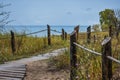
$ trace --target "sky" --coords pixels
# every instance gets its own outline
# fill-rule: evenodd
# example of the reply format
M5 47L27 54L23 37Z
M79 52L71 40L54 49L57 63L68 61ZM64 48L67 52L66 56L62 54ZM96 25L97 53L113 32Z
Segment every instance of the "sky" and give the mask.
M99 24L99 12L102 11L107 8L112 9L120 9L120 0L0 0L1 3L6 4L11 4L11 6L6 7L2 10L4 11L8 11L12 12L10 14L9 20L15 20L12 22L8 24L10 25L44 25L48 24L53 25L88 25Z

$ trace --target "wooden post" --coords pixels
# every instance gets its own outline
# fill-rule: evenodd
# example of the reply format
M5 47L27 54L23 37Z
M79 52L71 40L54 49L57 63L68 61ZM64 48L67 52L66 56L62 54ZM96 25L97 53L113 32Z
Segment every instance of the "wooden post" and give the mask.
M47 25L48 35L48 45L51 45L51 36L49 35L51 35L50 31L50 27L51 26Z
M14 33L11 29L10 33L11 31L11 45L12 53L14 54L16 50L15 44L15 40Z
M64 40L65 36L65 32L63 28L62 29L62 40Z
M112 76L112 61L107 58L107 56L112 56L111 45L111 37L107 37L103 40L102 45L102 80L111 80Z
M74 29L76 32L77 39L78 41L79 35L79 25L74 28Z
M67 32L65 32L65 40L67 40Z
M109 26L109 37L112 37L112 26L113 25Z
M120 26L119 24L116 28L116 37L119 43L119 36Z
M96 36L94 34L93 38L94 36L94 44L96 41Z
M77 60L76 53L76 45L73 43L76 42L76 31L74 31L70 36L70 69L71 67L70 75L70 80L77 80L75 79L77 75L76 74L77 65L76 67Z
M116 33L116 37L119 42L119 31L117 29Z
M47 44L46 37L43 38L43 42L44 48L48 45Z
M90 25L87 29L87 42L89 45L91 38L91 27Z
M106 36L105 34L104 39L106 39L107 35Z

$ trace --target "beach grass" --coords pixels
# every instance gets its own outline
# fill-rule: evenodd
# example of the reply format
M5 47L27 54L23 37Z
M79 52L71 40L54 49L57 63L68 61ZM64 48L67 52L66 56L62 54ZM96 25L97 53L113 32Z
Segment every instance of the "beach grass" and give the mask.
M77 78L80 80L101 80L102 78L102 70L101 65L102 67L101 60L101 56L96 55L83 50L84 49L81 49L77 47L77 71L76 69L77 73ZM97 52L101 53L101 42L103 41L104 37L104 36L108 36L109 33L107 32L92 32L91 35L91 42L92 43L88 44L86 38L87 38L87 34L85 33L79 33L79 38L78 43L88 48ZM53 57L53 59L50 59L50 62L52 62L52 65L55 65L57 69L64 68L67 66L67 69L70 69L70 49L67 50L69 51L64 52L63 55L60 55L56 57ZM117 40L115 36L113 36L112 39L112 56L117 59L120 60L120 54L119 54L120 52L119 47L120 49L120 45ZM113 62L112 65L113 63L112 69L113 67L113 75L117 66L118 67L120 65ZM94 37L92 36L96 35L96 41L94 44Z
M9 61L23 58L32 56L40 54L43 54L59 48L62 48L68 46L65 43L67 42L63 40L62 41L61 36L57 35L51 36L51 45L48 45L47 38L48 37L41 37L29 36L25 36L15 37L15 46L16 50L15 53L12 53L11 44L11 39L10 34L1 34L0 39L0 45L1 43L0 47L1 51L0 49L0 63L3 63ZM21 34L15 34L17 36ZM2 38L6 38L7 39L2 39Z

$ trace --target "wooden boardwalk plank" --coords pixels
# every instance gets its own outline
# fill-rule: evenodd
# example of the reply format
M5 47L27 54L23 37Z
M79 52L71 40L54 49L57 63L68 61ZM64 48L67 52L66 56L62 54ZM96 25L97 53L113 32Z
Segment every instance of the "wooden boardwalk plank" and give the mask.
M5 77L0 77L0 80L23 80L21 78L17 78Z
M22 67L18 67L20 66L16 67L12 66L13 67L5 67L2 69L26 69L26 66Z
M25 76L26 72L26 65L20 65L18 66L4 66L6 67L3 66L1 67L0 72L0 80L23 80Z
M7 70L0 70L0 72L6 72L17 73L25 74L27 72L23 71L19 71Z
M19 74L14 75L16 74L13 75L9 74L10 75L4 74L0 74L0 77L6 77L19 78L23 78L25 76L22 75L17 75Z
M15 74L23 76L26 74L21 73L17 73L5 72L0 72L0 74L12 75L17 75Z
M26 71L25 67L24 69L20 68L22 69L18 68L6 68L2 70L8 70L19 71Z

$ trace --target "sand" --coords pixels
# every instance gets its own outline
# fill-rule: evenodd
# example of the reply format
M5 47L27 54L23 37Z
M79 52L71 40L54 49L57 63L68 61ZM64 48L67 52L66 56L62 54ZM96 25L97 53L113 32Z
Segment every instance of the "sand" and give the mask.
M25 76L24 80L69 80L69 70L65 69L61 69L59 70L57 69L53 66L48 64L48 60L39 60L41 61L37 61L30 63L27 64L27 69L26 78Z

